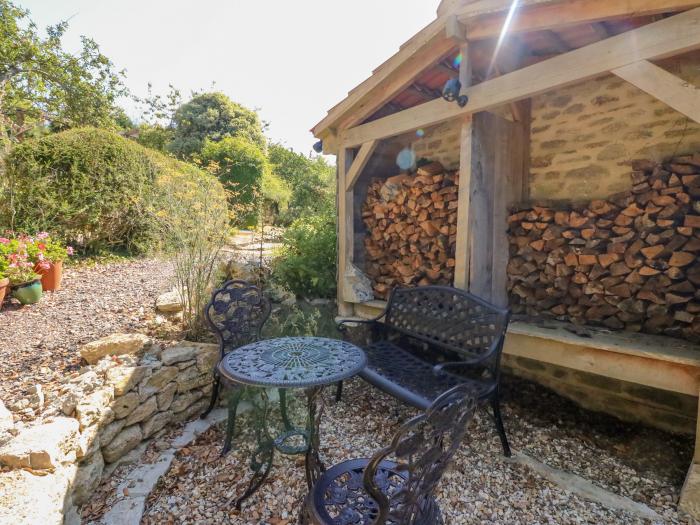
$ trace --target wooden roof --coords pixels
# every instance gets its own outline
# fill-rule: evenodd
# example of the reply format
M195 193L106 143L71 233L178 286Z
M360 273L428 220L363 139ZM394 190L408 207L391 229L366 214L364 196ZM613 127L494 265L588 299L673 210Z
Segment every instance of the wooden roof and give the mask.
M456 59L459 43L448 36L447 26L458 20L464 29L469 42L474 84L498 76L650 23L665 17L700 5L700 0L521 0L507 35L495 59L494 51L512 0L443 0L438 8L438 17L403 45L398 52L374 70L369 78L349 92L348 96L328 112L327 116L311 130L317 138L324 138L341 130L380 118L440 97L440 91L448 78L457 76Z

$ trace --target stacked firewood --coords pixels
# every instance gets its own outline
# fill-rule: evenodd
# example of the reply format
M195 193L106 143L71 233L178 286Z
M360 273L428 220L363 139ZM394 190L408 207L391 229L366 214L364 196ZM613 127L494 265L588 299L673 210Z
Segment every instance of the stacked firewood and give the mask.
M700 260L700 154L674 158L661 166L646 162L635 162L632 191L564 210L540 206L513 212L509 219L510 259L508 265L508 287L514 312L531 315L546 314L578 323L599 324L615 329L661 333L700 341Z
M394 286L449 284L453 281L455 260L454 256L456 240L458 191L458 173L445 170L440 163L435 162L419 168L415 174L403 174L384 179L374 179L368 188L367 197L362 210L362 216L367 232L365 239L366 260L365 271L372 280L375 296L385 298Z

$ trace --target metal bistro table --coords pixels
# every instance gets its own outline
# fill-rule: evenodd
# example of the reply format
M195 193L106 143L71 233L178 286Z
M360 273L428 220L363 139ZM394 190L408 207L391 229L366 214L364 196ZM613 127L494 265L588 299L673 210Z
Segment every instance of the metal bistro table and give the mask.
M260 399L253 402L257 445L250 463L253 476L246 491L236 502L237 508L262 485L270 472L275 450L285 454L306 454L305 468L309 489L324 470L319 454L319 425L323 409L321 393L325 387L356 375L366 366L366 356L361 349L345 341L313 337L286 337L259 341L239 348L227 354L217 366L222 379L233 391L229 400L229 412L226 437L223 454L229 452L234 432L237 407L245 387L256 387L260 389ZM286 389L305 389L308 414L305 428L296 427L290 422L287 412ZM278 388L280 395L280 410L284 431L274 438L270 433L268 421L269 401L266 392L267 388Z

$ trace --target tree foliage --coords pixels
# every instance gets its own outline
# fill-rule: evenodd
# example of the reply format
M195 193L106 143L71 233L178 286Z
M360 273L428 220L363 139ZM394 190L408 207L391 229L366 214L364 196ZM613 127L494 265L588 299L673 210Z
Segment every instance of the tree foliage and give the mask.
M282 214L282 222L288 223L301 216L317 213L329 207L334 206L335 192L335 168L327 163L323 157L309 158L279 144L272 144L269 148L269 160L273 172L290 186L292 191L287 212Z
M260 120L256 112L246 108L232 101L222 93L203 93L196 96L178 108L173 118L175 130L174 137L169 147L170 151L180 158L191 158L201 152L206 142L215 143L228 138L239 138L244 139L264 151L266 143Z
M25 135L48 122L53 130L88 125L102 127L115 127L118 121L123 121L124 114L115 107L115 100L128 92L123 83L124 73L116 71L112 62L102 53L95 41L85 36L81 37L82 49L75 55L62 49L61 39L67 27L66 21L46 28L46 37L41 36L36 26L29 17L29 12L15 5L8 0L0 0L0 115L2 119L0 125L4 141L19 140Z

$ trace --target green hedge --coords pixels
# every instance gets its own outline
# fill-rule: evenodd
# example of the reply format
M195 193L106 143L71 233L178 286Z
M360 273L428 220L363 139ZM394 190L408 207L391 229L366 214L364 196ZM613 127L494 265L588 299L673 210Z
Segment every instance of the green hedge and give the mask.
M108 249L125 249L132 253L142 253L161 246L163 219L170 212L160 203L163 191L177 192L183 181L209 182L215 180L193 166L174 160L108 131L91 128L79 128L26 141L15 147L7 158L4 202L10 204L2 208L0 221L18 231L47 231L59 234L72 244L90 253ZM197 205L198 192L183 192L181 198L168 200L184 207ZM223 188L217 183L216 193L223 198ZM195 201L187 201L190 195Z

